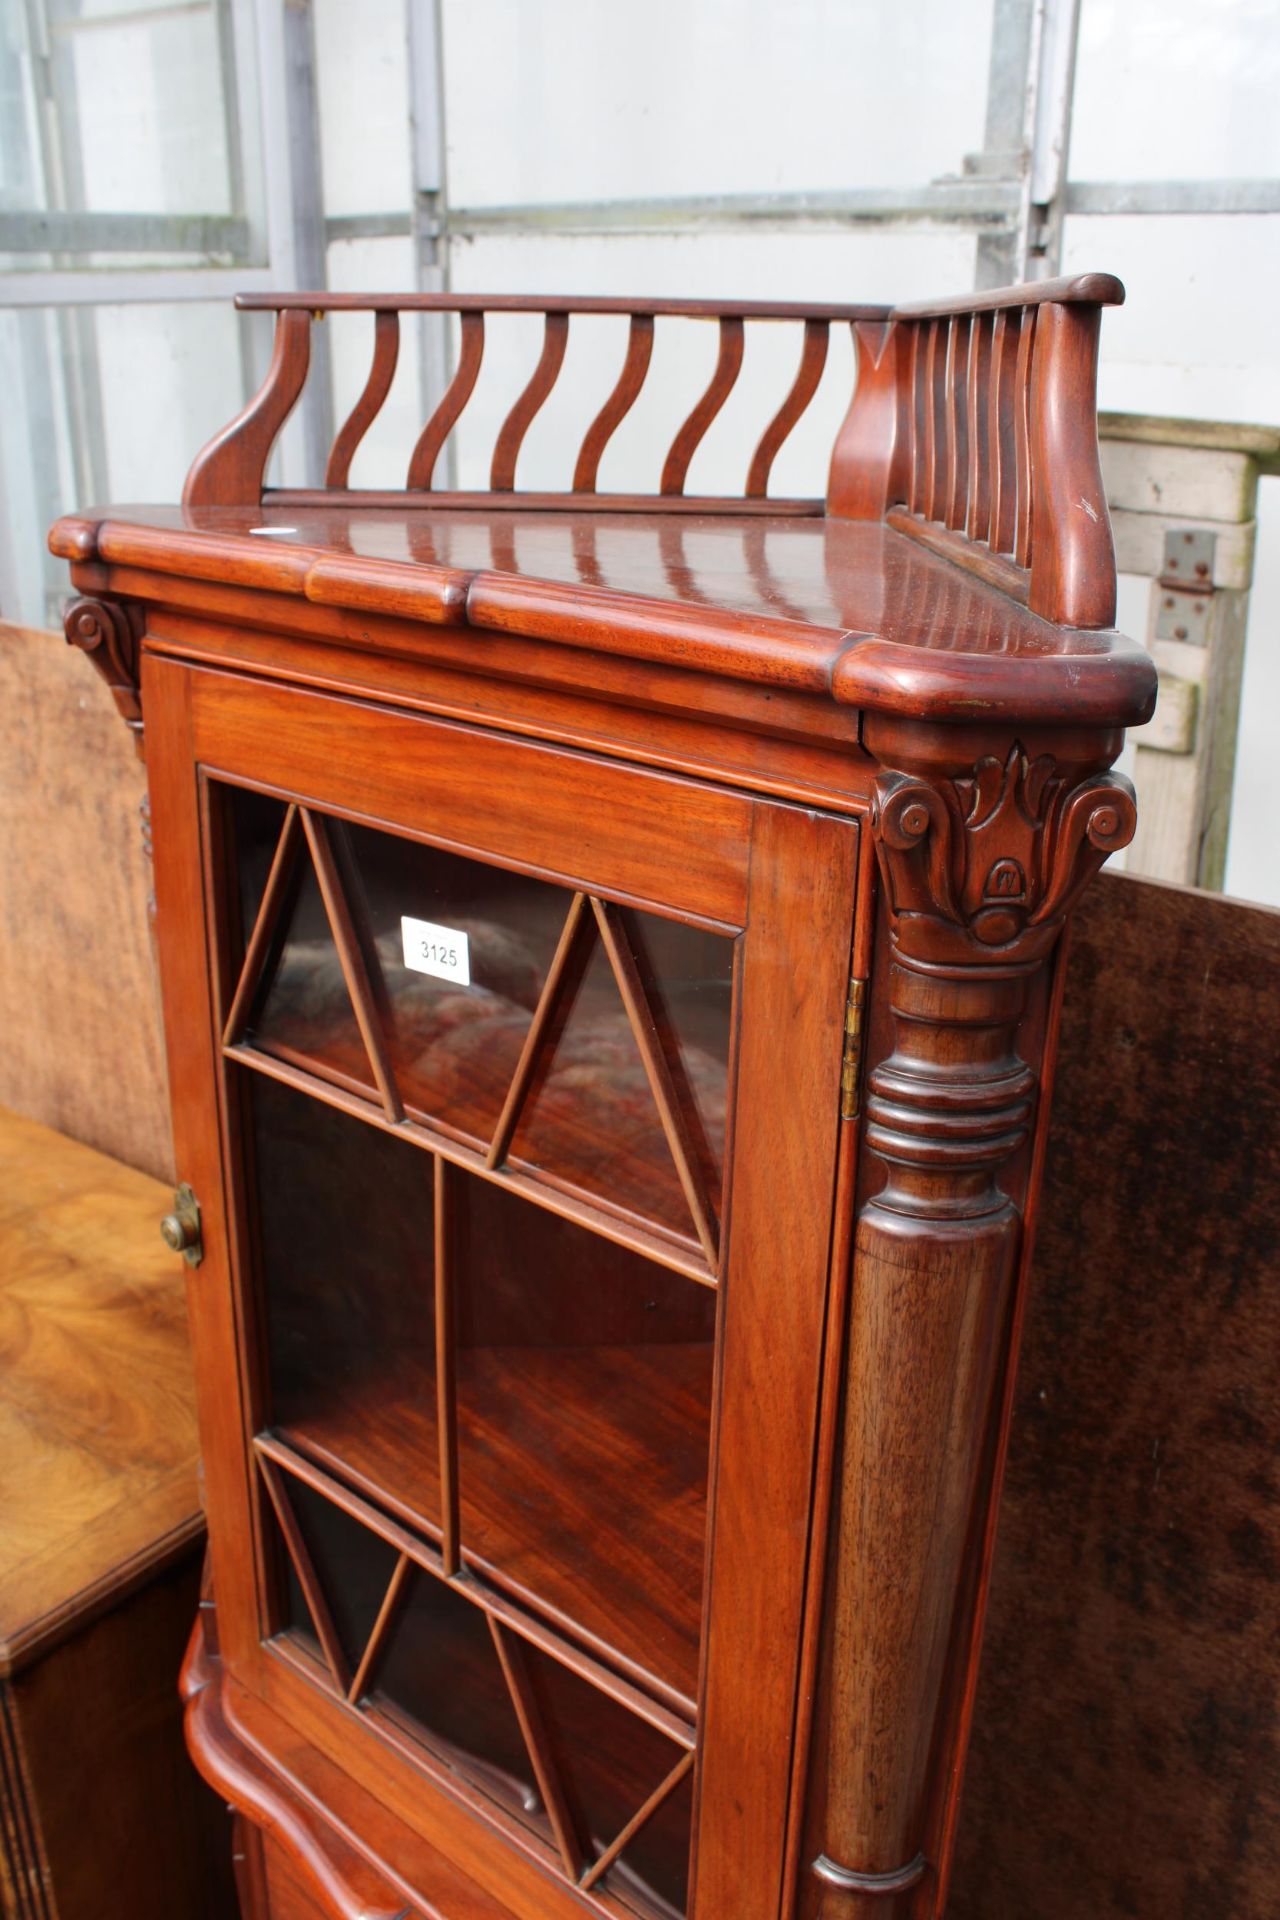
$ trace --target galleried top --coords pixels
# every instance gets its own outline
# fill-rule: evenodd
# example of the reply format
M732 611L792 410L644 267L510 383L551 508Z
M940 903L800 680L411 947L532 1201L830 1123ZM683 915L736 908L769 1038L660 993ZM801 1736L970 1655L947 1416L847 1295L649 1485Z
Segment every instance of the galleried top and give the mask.
M535 296L294 294L242 296L238 306L276 312L275 352L261 390L194 460L179 508L129 508L63 518L49 542L67 560L129 569L130 599L163 601L161 578L221 578L339 609L406 617L430 626L502 631L832 697L842 704L939 719L1066 719L1123 727L1150 716L1156 677L1145 651L1115 634L1115 558L1096 442L1096 372L1101 307L1124 299L1119 281L1100 273L965 297L947 304L888 307ZM363 390L329 448L322 487L268 487L270 453L311 377L327 381L327 356L312 355L320 321L372 315L372 356ZM352 462L391 393L402 347L402 317L415 311L457 316L455 368L443 398L404 449L404 485L391 491L351 487ZM673 432L650 493L600 492L601 458L628 415L661 397L650 367L664 332L701 323L718 330L711 380ZM563 491L518 489L520 449L562 374L574 321L610 315L628 321L615 382L566 456ZM799 347L794 376L756 439L739 496L687 493L692 458L737 385L749 340L784 329ZM511 314L541 318L541 349L526 383L500 413L483 491L446 486L444 448L469 405L484 420L491 403L473 401L486 359L486 324ZM769 495L775 459L815 399L836 329L853 333L855 388L831 455L825 498Z

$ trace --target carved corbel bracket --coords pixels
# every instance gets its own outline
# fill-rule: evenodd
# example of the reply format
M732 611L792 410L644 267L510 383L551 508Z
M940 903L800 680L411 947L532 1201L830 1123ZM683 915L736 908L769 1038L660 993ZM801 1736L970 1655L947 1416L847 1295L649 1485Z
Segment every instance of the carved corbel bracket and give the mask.
M64 610L64 630L68 643L84 651L110 688L118 712L134 736L139 756L142 752L143 720L139 688L142 627L141 611L129 604L103 598L79 597L68 602Z
M876 781L872 827L886 894L895 953L909 962L947 966L1035 964L1047 954L1078 894L1108 856L1129 844L1136 828L1136 806L1131 782L1113 771L1072 782L1049 752L1032 756L1015 740L1005 756L980 757L969 774L951 777L887 770Z

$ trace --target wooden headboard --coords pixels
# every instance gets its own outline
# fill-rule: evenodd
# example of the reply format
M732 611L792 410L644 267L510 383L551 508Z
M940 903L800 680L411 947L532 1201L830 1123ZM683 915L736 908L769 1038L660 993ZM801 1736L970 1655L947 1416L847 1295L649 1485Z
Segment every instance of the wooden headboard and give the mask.
M400 507L433 499L457 506L808 515L883 520L1064 626L1109 627L1115 614L1114 553L1096 449L1096 363L1101 306L1123 300L1123 288L1109 275L1090 275L918 307L656 300L570 296L267 294L240 297L238 307L276 313L276 344L267 377L255 398L197 457L186 480L184 503L191 506L339 504ZM672 438L652 493L602 493L597 485L601 456L645 389L657 321L715 324L719 350L709 383ZM373 315L373 351L364 389L331 443L322 488L268 489L264 480L271 450L308 377L313 323L337 312ZM564 491L533 493L516 489L516 468L524 438L560 377L573 316L602 314L628 318L627 344L616 383L580 440ZM454 378L407 454L404 487L390 492L349 487L351 460L389 394L401 349L401 315L414 310L458 315L459 347ZM691 459L739 380L747 327L788 325L798 337L798 370L781 404L761 428L739 495L689 495L685 489ZM487 491L462 493L438 485L439 455L473 395L484 355L486 315L532 313L544 322L540 357L495 435ZM777 454L815 397L835 325L851 327L857 354L856 388L833 452L826 498L769 496L769 479Z

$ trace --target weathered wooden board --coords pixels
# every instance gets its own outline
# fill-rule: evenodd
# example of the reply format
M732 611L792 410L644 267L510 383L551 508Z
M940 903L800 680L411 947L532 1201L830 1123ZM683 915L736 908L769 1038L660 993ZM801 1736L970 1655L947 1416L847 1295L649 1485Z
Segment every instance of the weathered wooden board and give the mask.
M1202 520L1242 522L1253 518L1258 472L1256 461L1248 454L1172 445L1160 446L1103 438L1100 449L1103 475L1109 504L1127 510Z
M1068 979L1057 1099L950 1920L1274 1920L1280 1907L1280 914L1118 875L1101 879L1082 902Z
M1233 523L1194 519L1178 515L1124 510L1112 505L1111 516L1118 571L1157 578L1164 568L1165 538L1171 532L1182 534L1190 528L1213 536L1215 542L1211 584L1216 587L1247 591L1252 585L1256 545L1256 520Z
M0 1008L0 1103L151 1173L168 1178L172 1160L155 971L148 932L149 865L143 848L140 815L146 776L106 687L87 661L58 635L0 624Z

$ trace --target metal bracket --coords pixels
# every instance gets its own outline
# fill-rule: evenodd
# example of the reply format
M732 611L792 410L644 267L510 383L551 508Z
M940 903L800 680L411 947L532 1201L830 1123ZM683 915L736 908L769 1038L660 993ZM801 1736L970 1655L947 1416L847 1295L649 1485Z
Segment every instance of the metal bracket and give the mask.
M1187 593L1180 590L1170 590L1161 585L1158 589L1159 594L1154 633L1156 640L1170 640L1202 647L1208 644L1212 593Z
M1203 647L1208 643L1216 544L1216 535L1201 528L1173 528L1165 532L1154 632L1156 640L1171 640Z
M1207 593L1213 590L1216 535L1203 528L1171 528L1165 532L1163 559L1159 578L1163 584Z
M841 1114L844 1119L857 1118L862 1040L862 1017L866 983L860 980L850 979L845 1017L841 1083Z

